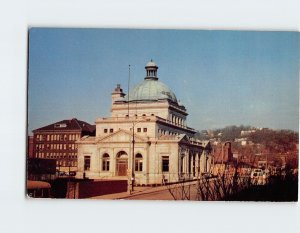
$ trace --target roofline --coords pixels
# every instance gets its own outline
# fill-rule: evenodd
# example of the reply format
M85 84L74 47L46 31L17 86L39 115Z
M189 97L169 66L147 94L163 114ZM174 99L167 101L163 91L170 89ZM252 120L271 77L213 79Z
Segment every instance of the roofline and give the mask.
M74 129L60 130L49 130L38 129L31 131L34 133L43 131L44 132L65 132L76 131L80 132L83 130L81 129Z
M157 121L160 123L173 127L175 127L182 130L188 131L194 133L195 133L198 131L194 129L186 126L185 127L173 124L169 121L168 121L163 118L156 116L157 117Z
M76 123L80 129L75 129L77 130L81 130L82 132L82 127L80 126L79 121L90 126L94 126L96 125L91 125L90 123L80 120L76 119L78 118L73 118L71 119L66 119L62 120L49 124L45 126L43 126L39 128L32 130L32 132L39 131L37 130L48 131L57 131L55 130L44 130L43 128L53 125L63 123L66 121L68 122L74 120L75 120ZM69 130L64 130L66 131L73 131L73 129L67 129ZM62 131L63 131L63 130L59 130ZM60 129L62 129L61 127Z

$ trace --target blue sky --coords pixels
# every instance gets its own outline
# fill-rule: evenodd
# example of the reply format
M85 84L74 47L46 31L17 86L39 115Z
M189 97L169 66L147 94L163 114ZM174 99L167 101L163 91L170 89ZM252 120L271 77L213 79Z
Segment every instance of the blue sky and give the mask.
M110 116L111 92L119 82L127 94L128 65L131 64L131 72L132 86L142 81L145 76L145 64L152 58L159 66L158 75L160 80L171 88L179 100L188 110L188 125L197 129L209 129L241 124L278 129L290 129L298 131L299 107L299 32L289 32L183 30L70 29L39 28L32 28L29 32L28 127L29 134L34 129L65 119L77 118L93 124L97 117Z

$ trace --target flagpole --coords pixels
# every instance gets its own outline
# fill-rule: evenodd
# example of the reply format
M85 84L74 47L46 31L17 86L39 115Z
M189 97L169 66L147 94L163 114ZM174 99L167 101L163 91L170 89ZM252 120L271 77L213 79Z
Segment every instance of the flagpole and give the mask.
M131 67L129 63L129 67L128 82L128 94L127 95L128 99L127 97L128 105L128 118L129 116L129 99L130 85L130 81L131 71Z

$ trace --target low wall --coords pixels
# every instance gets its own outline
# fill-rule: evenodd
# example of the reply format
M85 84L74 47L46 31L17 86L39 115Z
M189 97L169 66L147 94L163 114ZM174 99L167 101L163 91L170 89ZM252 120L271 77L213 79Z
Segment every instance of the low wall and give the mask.
M103 195L116 193L125 192L127 191L127 180L110 180L92 181L86 180L88 181L70 182L68 185L68 189L67 198L86 198Z

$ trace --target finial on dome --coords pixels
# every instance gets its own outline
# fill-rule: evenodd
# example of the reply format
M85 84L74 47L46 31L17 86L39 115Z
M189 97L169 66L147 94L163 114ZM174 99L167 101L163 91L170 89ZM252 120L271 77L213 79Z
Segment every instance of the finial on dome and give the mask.
M146 75L145 80L147 79L154 80L158 80L157 73L158 66L156 64L153 60L152 58L146 65L145 67L146 71Z

